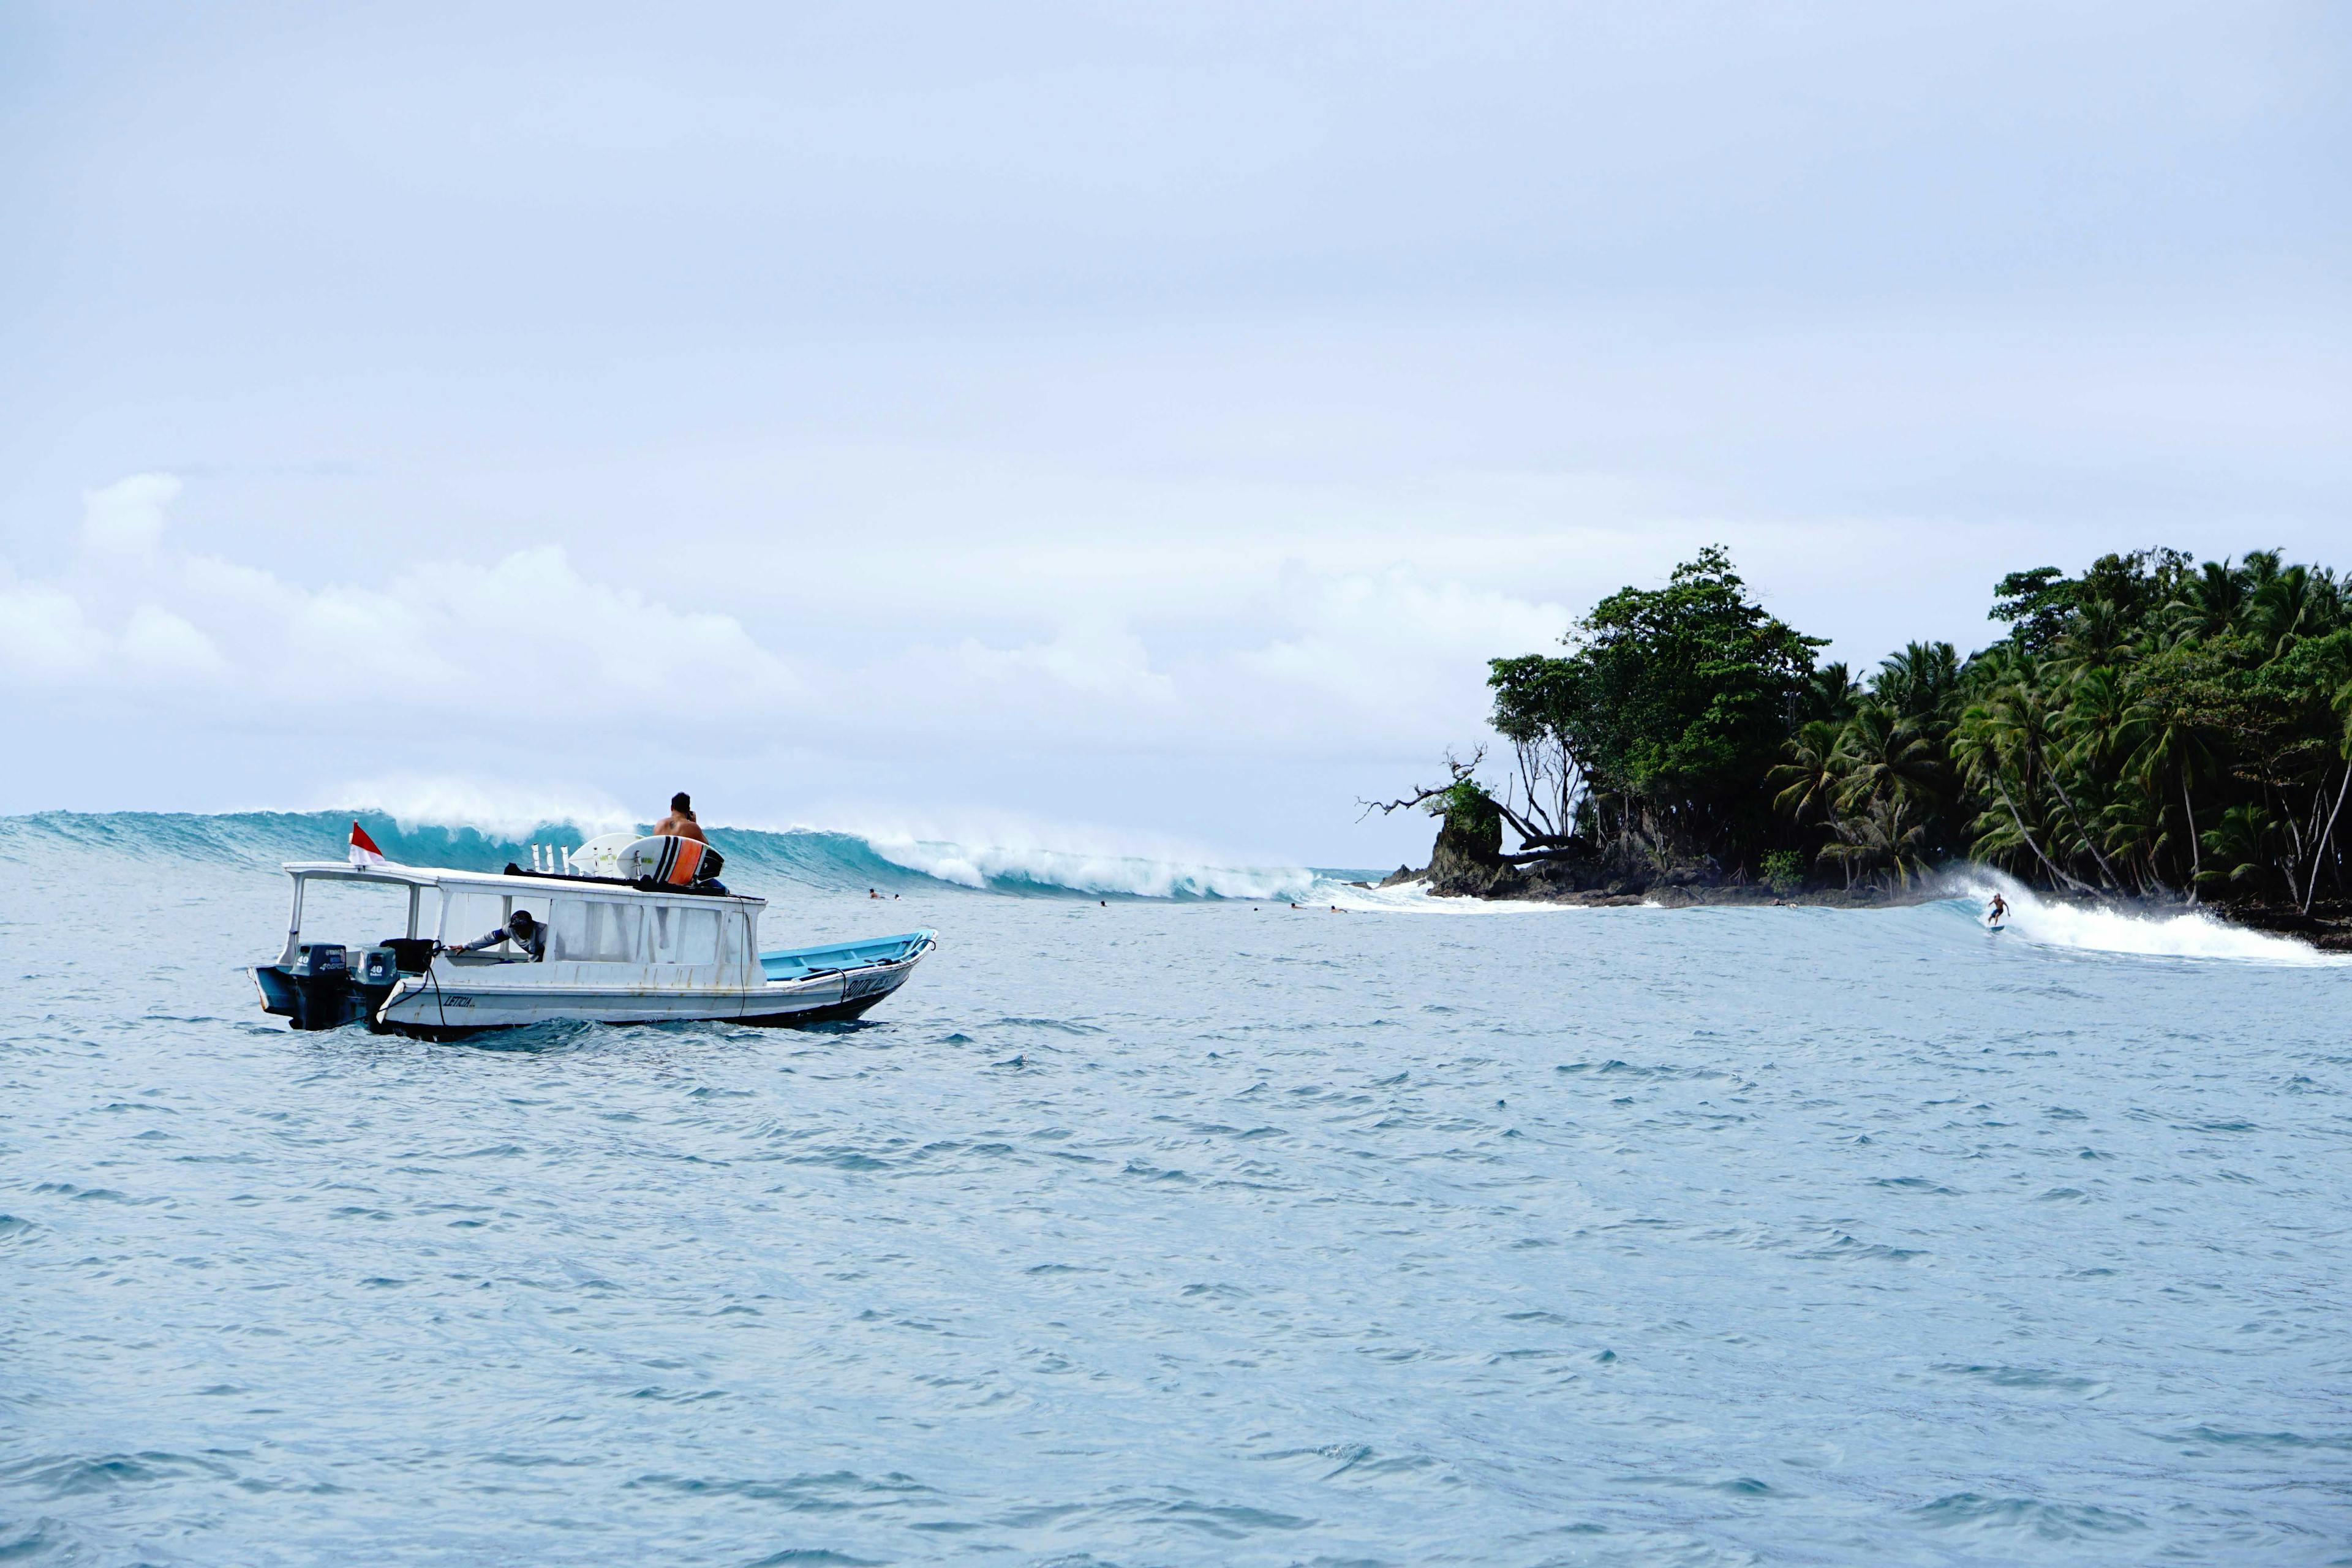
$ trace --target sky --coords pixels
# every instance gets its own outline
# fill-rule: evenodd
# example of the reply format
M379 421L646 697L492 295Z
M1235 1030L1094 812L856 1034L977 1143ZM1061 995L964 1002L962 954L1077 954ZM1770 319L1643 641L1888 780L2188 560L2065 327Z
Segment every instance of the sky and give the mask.
M1238 861L1387 867L1426 853L1427 819L1360 818L1359 800L1432 780L1484 735L1486 660L1551 647L1593 600L1721 542L1767 606L1864 667L1914 637L1983 646L1991 584L2007 571L2160 543L2218 558L2264 546L2352 568L2352 8L2320 5L2042 4L2022 5L9 5L0 16L0 809L657 810L685 787L710 822L1198 847Z

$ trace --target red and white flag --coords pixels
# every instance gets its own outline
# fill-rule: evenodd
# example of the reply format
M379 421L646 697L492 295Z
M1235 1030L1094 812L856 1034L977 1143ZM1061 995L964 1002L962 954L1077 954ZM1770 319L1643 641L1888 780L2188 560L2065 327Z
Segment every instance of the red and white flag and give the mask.
M379 866L386 863L384 855L372 838L355 819L352 827L349 852L349 862L355 866Z

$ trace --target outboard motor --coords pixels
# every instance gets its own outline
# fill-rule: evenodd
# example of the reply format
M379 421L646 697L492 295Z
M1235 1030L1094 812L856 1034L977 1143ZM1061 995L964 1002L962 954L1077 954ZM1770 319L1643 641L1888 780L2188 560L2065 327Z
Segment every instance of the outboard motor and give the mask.
M301 943L291 972L293 997L292 1026L297 1030L322 1030L334 1028L366 1016L366 997L354 987L345 948L341 943Z

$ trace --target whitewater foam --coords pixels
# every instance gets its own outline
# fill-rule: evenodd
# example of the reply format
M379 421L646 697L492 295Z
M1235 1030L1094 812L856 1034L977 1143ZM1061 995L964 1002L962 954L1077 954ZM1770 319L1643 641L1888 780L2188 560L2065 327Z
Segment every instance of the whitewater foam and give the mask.
M487 838L521 844L542 828L560 826L577 826L586 837L636 826L636 819L621 804L601 792L572 789L527 789L446 777L394 776L344 784L318 799L308 810L378 812L394 820L404 832L431 828L476 832Z
M831 812L824 826L800 823L792 831L842 834L856 839L890 865L953 885L1000 890L1066 890L1092 895L1172 899L1287 900L1306 898L1318 879L1309 868L1271 858L1252 858L1160 833L1042 819L1019 812L972 807L924 811L877 811L851 808Z
M1530 900L1494 900L1471 897L1440 897L1431 892L1426 880L1415 880L1387 887L1366 887L1333 879L1323 879L1312 889L1312 901L1352 912L1438 915L1506 915L1517 913L1573 911L1591 912L1592 906Z
M2008 935L2043 946L2137 956L2228 961L2308 966L2343 963L2345 958L2323 952L2293 939L2230 925L2202 910L2142 911L2042 898L2007 874L1976 866L1946 873L1943 883L1957 897L1981 902L1998 892L2009 904Z
M2003 872L1972 866L1944 872L1935 889L1975 917L1985 900L1998 891L2009 903L2008 934L2012 939L2055 949L2123 955L2304 966L2345 964L2352 959L2319 952L2298 940L2231 925L2204 910L2143 911L2043 898ZM1314 888L1310 901L1352 912L1478 915L1594 910L1589 904L1436 897L1422 880L1370 889L1325 878ZM1640 909L1662 910L1662 904L1644 902Z
M1191 858L1174 859L1090 850L1066 850L1041 845L965 844L889 836L862 836L877 854L891 863L937 879L975 889L1020 884L1090 893L1153 898L1297 899L1311 895L1318 879L1304 868L1239 868Z

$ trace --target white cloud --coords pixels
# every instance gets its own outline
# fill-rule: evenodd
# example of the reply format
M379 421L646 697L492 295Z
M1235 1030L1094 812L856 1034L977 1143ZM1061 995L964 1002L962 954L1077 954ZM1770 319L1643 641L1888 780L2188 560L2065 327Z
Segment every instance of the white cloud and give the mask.
M103 656L104 639L88 624L78 599L53 584L0 583L0 670L21 672L38 680L69 677L94 667Z
M946 682L959 701L999 702L1026 699L1063 707L1072 700L1132 705L1164 716L1178 700L1174 684L1166 673L1153 669L1144 640L1130 629L1091 614L1051 638L1000 648L969 637L945 651L919 647L893 662L910 678Z
M316 732L428 719L435 742L609 751L653 743L685 755L740 750L750 738L902 752L931 737L982 738L1034 751L1083 752L1103 745L1269 754L1427 752L1475 733L1486 659L1549 644L1568 622L1564 607L1434 578L1412 566L1340 574L1255 554L1206 551L1195 572L1223 581L1223 616L1205 619L1199 590L1161 606L1140 586L1110 600L1078 595L1052 630L841 650L825 632L783 621L758 638L734 616L668 603L661 573L593 574L553 544L481 560L415 561L382 580L304 585L247 563L171 549L163 540L176 479L146 474L92 493L93 538L141 557L137 571L78 570L53 581L0 583L0 679L16 685ZM294 685L332 699L290 710L273 700ZM1054 606L1029 605L1028 619L1051 619Z
M1293 630L1263 647L1236 654L1233 665L1261 681L1286 685L1303 700L1298 704L1327 718L1342 712L1353 726L1391 732L1403 728L1429 738L1475 728L1486 707L1483 685L1487 659L1505 654L1537 651L1556 644L1572 616L1563 605L1530 602L1498 591L1430 581L1402 567L1378 574L1316 575L1294 567L1285 573L1286 597L1299 605Z
M380 583L305 586L245 563L169 549L163 542L169 508L181 488L173 476L145 473L88 493L78 567L51 581L0 580L0 682L182 704L188 681L212 682L223 705L252 713L290 681L341 694L355 712L428 709L456 725L521 722L540 729L630 728L632 706L656 704L649 723L681 707L701 718L731 707L772 713L802 689L801 678L729 616L677 609L634 588L590 580L554 545L517 552L491 563L454 560L411 567ZM310 710L307 721L327 721L333 712Z
M165 526L168 510L182 489L181 480L167 473L146 473L129 476L100 489L85 492L81 535L85 548L94 552L135 553L152 550L159 543Z
M121 638L121 650L127 668L148 677L173 682L210 678L227 673L228 667L212 639L181 615L144 603L132 610Z

